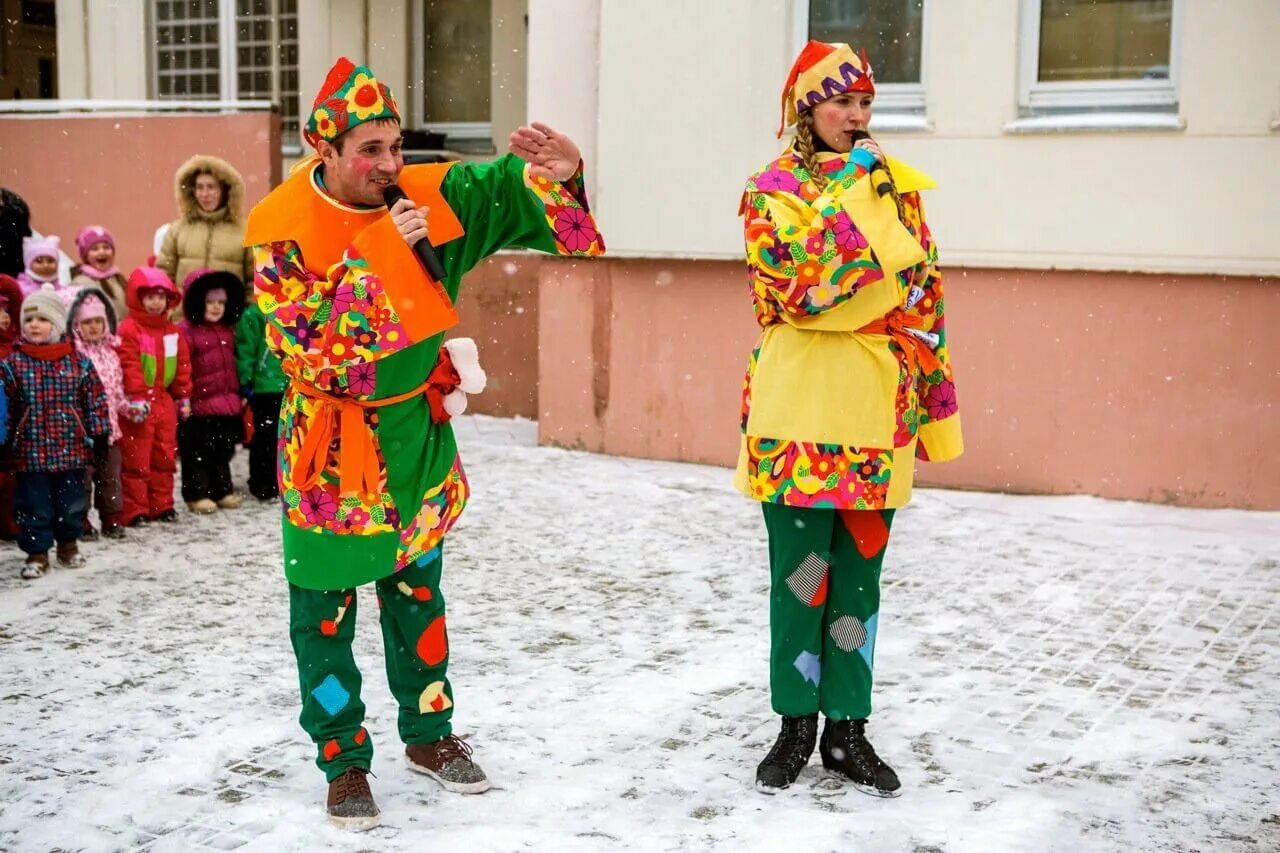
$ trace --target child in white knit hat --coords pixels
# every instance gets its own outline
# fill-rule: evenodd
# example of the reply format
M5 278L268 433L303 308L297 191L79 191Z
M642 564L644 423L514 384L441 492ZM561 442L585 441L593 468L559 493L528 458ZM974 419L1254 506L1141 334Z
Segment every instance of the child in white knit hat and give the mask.
M9 406L9 422L17 479L16 513L19 529L19 547L28 555L21 576L36 579L49 570L49 548L56 543L57 562L64 567L77 568L85 563L77 548L85 513L84 474L96 446L105 446L111 435L105 391L88 358L76 352L66 337L67 307L52 285L46 284L26 298L21 306L22 336L13 353L0 366L0 377Z

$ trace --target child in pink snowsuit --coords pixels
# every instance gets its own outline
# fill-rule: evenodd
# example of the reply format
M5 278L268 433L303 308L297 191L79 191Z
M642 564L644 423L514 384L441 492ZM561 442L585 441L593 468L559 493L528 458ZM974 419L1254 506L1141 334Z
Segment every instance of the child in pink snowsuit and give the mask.
M122 539L125 531L119 519L123 506L121 474L122 461L120 443L123 436L119 423L120 412L126 408L122 368L118 351L120 343L113 303L105 292L92 285L79 289L69 308L69 317L76 349L89 358L106 392L111 427L107 446L95 449L94 457L86 471L85 485L88 503L97 507L102 536ZM92 525L86 511L83 539L96 539L99 533Z

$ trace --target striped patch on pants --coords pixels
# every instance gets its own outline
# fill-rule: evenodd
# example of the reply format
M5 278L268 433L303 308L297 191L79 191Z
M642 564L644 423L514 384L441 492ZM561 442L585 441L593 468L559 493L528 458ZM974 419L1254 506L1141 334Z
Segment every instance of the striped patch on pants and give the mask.
M826 602L827 595L829 564L815 553L810 553L799 566L786 580L788 587L799 600L812 607L819 606Z

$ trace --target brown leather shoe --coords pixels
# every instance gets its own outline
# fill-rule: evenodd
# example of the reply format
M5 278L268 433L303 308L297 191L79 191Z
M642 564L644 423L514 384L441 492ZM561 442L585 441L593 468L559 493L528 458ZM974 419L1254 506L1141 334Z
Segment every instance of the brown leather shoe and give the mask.
M431 777L447 790L455 793L476 794L485 792L491 788L491 783L481 768L471 760L471 747L455 735L451 735L441 740L427 744L408 744L405 752L409 767L415 771Z
M64 543L57 543L56 548L56 557L58 565L67 568L80 568L84 566L86 562L84 557L79 551L77 542L73 541Z
M378 826L380 813L374 801L367 779L368 770L361 768L351 768L329 783L327 802L327 812L329 821L337 827L352 831L361 831Z
M49 569L49 560L47 552L28 555L21 571L21 577L24 579L36 579L47 573Z

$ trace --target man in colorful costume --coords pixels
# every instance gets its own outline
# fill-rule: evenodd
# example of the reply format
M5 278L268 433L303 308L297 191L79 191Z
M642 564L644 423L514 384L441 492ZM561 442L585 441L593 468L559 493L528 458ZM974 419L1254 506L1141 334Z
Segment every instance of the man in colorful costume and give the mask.
M356 618L356 586L376 582L389 683L399 706L399 732L409 765L453 791L478 794L490 784L450 725L454 694L446 675L448 647L441 582L443 539L464 508L469 493L444 400L466 383L441 342L458 318L454 308L462 277L480 260L504 248L521 247L565 255L598 256L605 248L588 209L578 148L571 140L540 124L512 133L508 154L489 164L455 163L403 166L398 109L390 91L366 69L342 58L329 70L303 134L319 155L305 161L249 215L245 244L253 247L257 301L266 318L266 337L290 380L282 405L278 446L285 572L290 592L290 631L299 671L302 700L301 724L318 746L317 763L330 782L327 809L332 822L354 829L375 825L379 815L366 779L373 754L351 648ZM446 274L434 282L409 247L425 236L434 245ZM385 187L397 181L408 196L388 211L381 199Z
M896 796L900 781L872 749L864 730L871 708L872 668L880 599L880 571L895 510L910 499L915 459L946 461L963 452L944 318L944 304L936 251L918 193L934 184L917 170L883 155L865 133L875 89L869 62L846 45L810 42L798 57L783 92L783 126L796 124L796 140L783 154L749 179L741 206L755 313L763 331L749 362L744 391L737 487L763 504L771 564L771 691L773 710L782 717L781 734L757 771L757 786L769 793L793 784L815 748L818 711L827 717L821 740L822 763L873 795Z

